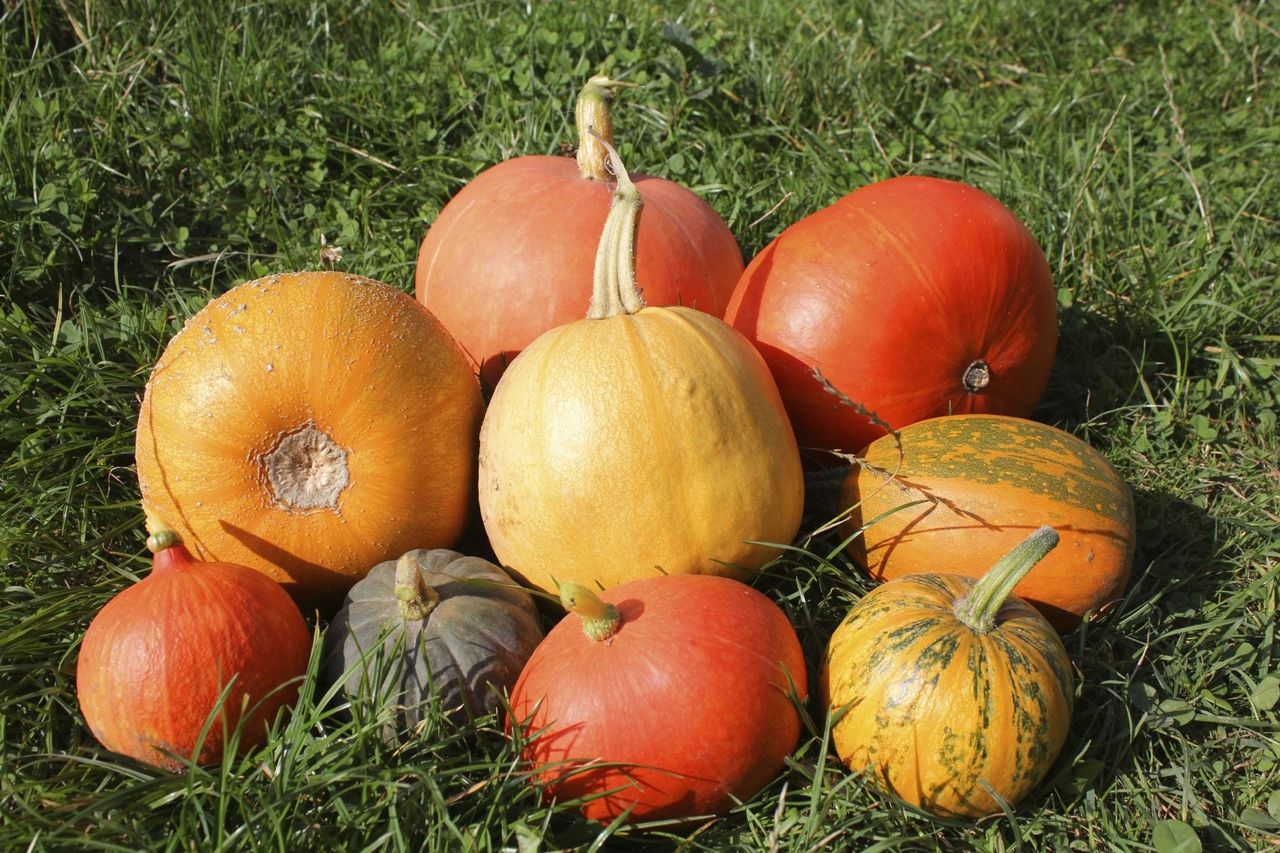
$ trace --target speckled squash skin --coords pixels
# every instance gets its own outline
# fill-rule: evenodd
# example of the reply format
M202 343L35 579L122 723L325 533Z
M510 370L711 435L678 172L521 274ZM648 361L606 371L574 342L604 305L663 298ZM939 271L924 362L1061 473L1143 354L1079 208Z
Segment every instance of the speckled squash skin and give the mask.
M1074 629L1088 611L1100 611L1124 593L1137 539L1132 492L1102 455L1081 440L1061 430L1029 420L994 415L954 415L919 422L900 431L901 455L891 435L875 441L863 452L864 465L855 466L844 483L842 499L853 510L842 531L849 536L870 521L867 531L850 543L850 554L878 581L947 566L948 571L977 577L1041 523L1057 529L1062 541L1015 589L1016 594L1035 605L1060 632Z
M327 683L342 683L343 691L352 701L369 703L376 709L387 703L393 708L385 734L389 740L426 718L424 703L437 696L440 708L456 717L496 712L543 634L532 597L499 568L486 560L443 549L408 551L422 580L439 597L424 617L406 618L397 595L396 560L379 563L349 591L343 606L327 630L323 673Z
M202 765L219 762L224 754L227 736L241 724L238 746L242 752L262 744L277 713L293 703L308 662L312 638L299 609L279 585L257 571L238 565L196 561L181 543L157 552L152 573L116 595L96 614L84 636L77 661L77 695L87 726L106 748L152 765L178 771L188 759ZM200 735L228 684L232 687L202 741Z
M209 303L171 340L149 379L140 412L135 451L144 507L177 530L199 557L248 565L280 583L303 604L335 610L347 588L377 563L416 547L450 546L463 532L472 498L482 402L478 383L462 353L443 326L416 301L385 283L337 272L304 272L271 276L243 284Z
M1070 662L1058 634L1034 608L1017 598L1007 599L996 617L996 627L984 635L959 620L953 612L955 601L971 589L975 581L962 575L924 574L895 579L871 591L856 604L830 639L819 683L823 703L839 717L831 732L835 751L850 769L867 774L878 786L923 809L942 816L981 817L1002 810L985 785L1012 805L1043 780L1064 744L1070 722L1073 691Z

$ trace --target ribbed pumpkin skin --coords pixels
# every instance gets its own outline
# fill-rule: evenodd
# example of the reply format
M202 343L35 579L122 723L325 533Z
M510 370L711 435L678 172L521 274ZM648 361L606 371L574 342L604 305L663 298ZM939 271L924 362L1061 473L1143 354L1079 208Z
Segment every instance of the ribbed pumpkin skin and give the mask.
M849 536L868 521L912 501L927 499L927 503L900 509L876 522L850 544L851 555L878 581L931 570L944 563L951 572L977 577L1041 523L1057 529L1062 542L1015 587L1015 593L1035 605L1060 632L1074 629L1087 611L1100 609L1123 594L1137 540L1132 492L1100 453L1070 434L1037 422L1000 416L966 415L927 420L901 430L902 460L891 436L876 441L864 451L865 466L855 466L843 485L843 505L854 507L843 531ZM893 482L883 472L897 472Z
M409 551L420 564L424 580L440 598L425 620L408 620L402 616L396 594L396 560L380 563L352 587L326 634L324 674L329 684L343 681L344 692L355 701L385 699L395 703L394 725L403 730L426 718L422 704L435 692L444 711L474 716L499 710L502 694L513 686L527 660L543 636L532 598L499 568L486 560L443 549ZM369 683L377 675L384 676L381 684ZM380 641L385 659L378 661Z
M139 416L136 452L143 504L173 527L201 558L247 564L283 584L301 603L336 609L343 593L373 565L415 547L449 546L462 534L471 504L482 403L478 383L448 332L414 299L382 283L334 271L272 276L244 284L207 304L170 342L150 378ZM329 438L331 455L344 454L347 479L334 499L317 505L283 503L268 471L274 453L310 427ZM335 482L318 481L321 488L336 489Z
M811 372L816 367L833 386L897 429L940 414L982 412L1028 417L1044 392L1057 345L1056 294L1049 268L1035 239L1011 212L985 192L954 181L912 176L889 179L865 186L788 227L750 263L735 290L725 318L756 344L768 362L793 421L800 445L857 451L886 431L824 389ZM968 366L980 359L989 366L989 383L978 393L967 392L962 381Z
M987 783L1008 802L1016 803L1044 778L1064 744L1070 720L1073 691L1070 662L1058 636L1033 607L1011 596L1000 609L995 630L985 634L973 631L951 612L955 601L973 586L972 579L959 575L920 575L897 579L876 588L858 602L830 639L820 683L823 699L833 713L849 706L831 730L836 752L852 771L868 771L884 789L933 813L948 816L977 817L1000 812L1000 806L982 786Z
M92 733L108 749L172 771L183 767L181 759L192 758L201 765L217 762L223 756L226 737L240 721L242 699L253 712L244 720L238 747L244 751L261 745L278 710L293 703L310 654L311 635L298 608L280 586L259 573L242 566L194 561L180 544L157 555L155 571L113 597L94 618L84 636L77 663L77 692L82 712ZM233 676L236 681L198 752L194 754L201 730Z
M449 328L487 383L496 383L506 365L543 331L583 317L590 299L596 248L610 204L609 184L581 177L573 158L532 155L501 162L472 179L442 210L421 244L415 275L417 298ZM637 240L637 268L649 306L684 305L721 317L744 266L735 238L715 211L692 191L664 179L634 175L646 208Z
M615 636L599 642L587 637L577 614L566 615L534 652L513 691L511 713L530 739L523 750L548 798L563 801L615 791L581 807L587 818L607 823L631 807L630 821L677 819L728 812L738 799L749 799L781 771L800 734L801 722L791 698L792 687L802 702L807 696L805 664L800 644L784 613L762 593L735 581L720 577L674 576L639 580L601 593L600 598L617 606L623 622ZM581 764L595 760L616 765L583 771Z
M789 543L799 527L803 505L803 477L794 436L765 365L744 338L718 319L688 308L643 308L638 314L575 322L546 332L512 364L493 395L480 435L480 505L486 531L501 563L532 585L554 594L560 582L571 580L593 589L660 574L732 574L742 578L778 554L778 550L746 541Z

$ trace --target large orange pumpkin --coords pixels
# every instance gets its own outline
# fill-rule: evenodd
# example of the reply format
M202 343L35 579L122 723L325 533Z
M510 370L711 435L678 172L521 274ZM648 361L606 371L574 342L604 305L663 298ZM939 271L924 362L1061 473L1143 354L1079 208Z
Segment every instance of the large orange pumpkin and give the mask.
M597 75L583 89L577 101L578 158L525 155L495 165L475 177L444 207L421 243L415 275L417 297L451 330L486 383L493 386L511 359L545 330L580 318L591 293L595 248L611 201L605 151L591 132L613 142L609 104L616 82ZM685 187L661 178L635 175L647 211L639 236L636 262L648 305L684 305L721 317L744 265L739 248L727 226L707 203Z
M929 419L873 442L864 452L864 461L845 478L843 500L852 511L843 531L849 536L868 525L850 544L851 555L878 581L932 570L944 564L948 571L977 577L1042 522L1059 532L1062 542L1019 583L1015 593L1037 607L1059 631L1073 629L1087 612L1099 610L1122 595L1132 562L1136 538L1134 505L1130 489L1099 452L1067 432L1033 421L994 415L960 415Z
M482 410L479 386L459 348L436 319L405 293L373 280L330 271L276 275L243 284L209 303L171 340L151 375L142 404L135 447L143 504L170 523L200 558L251 566L283 584L301 603L331 606L374 565L413 548L447 547L462 534L473 495L478 433Z
M684 306L645 307L637 289L633 249L642 201L617 160L617 200L604 227L594 295L587 318L545 332L516 359L497 386L481 431L479 499L485 527L499 560L532 585L553 593L567 580L597 589L659 574L728 574L745 578L780 552L772 543L790 543L800 524L805 489L798 450L777 390L760 356L743 337L718 318Z
M1056 349L1056 293L1044 254L1026 227L997 200L970 185L914 175L868 185L788 227L752 261L735 290L725 318L757 345L771 368L802 445L855 452L885 432L883 425L833 394L815 374L815 369L839 392L896 429L933 416L977 411L1028 417L1044 392Z

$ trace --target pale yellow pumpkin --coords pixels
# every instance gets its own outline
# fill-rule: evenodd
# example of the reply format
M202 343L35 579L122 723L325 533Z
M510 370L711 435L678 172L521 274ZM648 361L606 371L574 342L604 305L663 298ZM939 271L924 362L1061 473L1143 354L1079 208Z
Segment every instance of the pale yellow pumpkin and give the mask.
M136 457L143 502L149 513L176 530L199 558L251 566L281 583L303 604L335 607L344 592L373 566L413 548L448 547L462 534L471 504L482 402L478 383L459 347L436 319L410 296L375 280L334 272L309 272L272 276L244 284L209 302L169 343L148 382L139 417Z
M484 525L498 559L530 584L550 592L570 580L595 589L658 574L724 574L745 578L780 552L767 543L789 543L798 530L803 506L803 478L796 442L775 384L761 357L741 334L711 315L683 307L644 307L634 279L634 241L641 200L613 153L618 181L597 260L595 289L587 318L546 331L516 358L499 381L481 429L479 497Z

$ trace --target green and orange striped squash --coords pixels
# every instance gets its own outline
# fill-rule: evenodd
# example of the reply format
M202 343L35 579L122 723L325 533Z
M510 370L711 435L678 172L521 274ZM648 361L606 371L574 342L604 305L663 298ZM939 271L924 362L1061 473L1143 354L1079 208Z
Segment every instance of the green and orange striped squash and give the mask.
M1049 524L1063 540L1014 590L1038 608L1060 632L1074 629L1088 611L1099 611L1121 596L1130 573L1136 537L1134 505L1131 491L1103 456L1083 441L1057 428L1019 418L977 414L946 416L916 423L872 443L844 482L842 500L851 510L843 531L850 537L866 524L866 529L849 544L851 555L877 581L932 570L945 562L949 571L977 577L1039 524Z
M1003 802L1013 805L1042 781L1062 749L1070 723L1073 686L1069 657L1058 634L1036 609L1009 593L1018 579L1059 542L1053 528L1041 527L976 581L961 574L921 574L899 578L875 588L855 605L830 639L818 687L831 714L833 750L852 771L865 773L878 787L936 815L977 818L999 812Z

